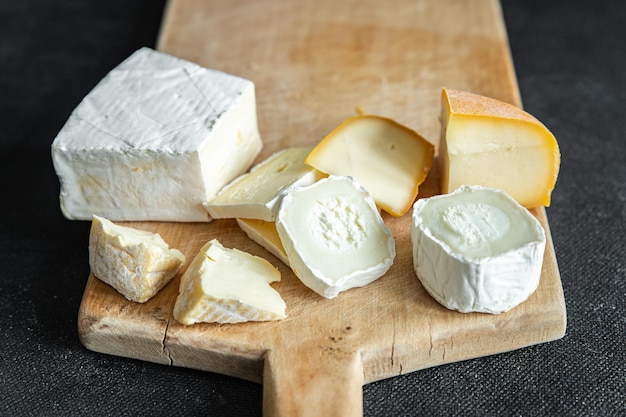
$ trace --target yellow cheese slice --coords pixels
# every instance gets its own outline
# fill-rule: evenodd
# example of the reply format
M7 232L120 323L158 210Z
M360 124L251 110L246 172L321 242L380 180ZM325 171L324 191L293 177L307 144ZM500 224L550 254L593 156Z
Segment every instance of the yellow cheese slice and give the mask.
M174 318L179 322L186 325L202 322L235 323L250 321L264 321L284 319L286 306L279 293L269 285L273 282L280 281L281 277L280 271L264 259L242 251L223 247L215 238L203 246L181 278L179 292L173 311Z
M550 205L551 193L555 186L560 164L560 154L557 142L552 133L539 121L534 117L517 107L494 99L462 91L442 89L442 125L439 155L440 176L442 193L449 193L464 185L479 185L504 190L522 205L527 208Z
M256 219L247 219L237 218L236 220L241 229L244 231L249 238L257 243L279 259L289 267L289 262L288 257L278 234L275 223Z
M321 141L306 158L305 163L329 175L352 177L371 194L379 208L395 216L402 216L409 210L417 195L419 186L426 178L431 168L434 152L434 146L414 131L390 119L372 115L359 115L347 119Z
M117 225L105 218L94 215L91 227L89 241L89 263L92 271L97 278L110 285L129 300L141 303L146 302L152 297L174 277L185 261L185 256L176 249L170 249L166 242L158 234L129 227Z

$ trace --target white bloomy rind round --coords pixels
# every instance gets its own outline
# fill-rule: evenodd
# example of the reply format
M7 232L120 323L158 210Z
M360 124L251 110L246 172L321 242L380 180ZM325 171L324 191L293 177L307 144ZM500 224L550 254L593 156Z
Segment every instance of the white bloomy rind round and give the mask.
M350 177L340 176L330 176L312 185L293 189L286 194L279 209L276 225L277 230L288 257L290 266L302 283L323 297L330 299L336 297L339 293L352 288L364 286L383 276L392 265L395 257L395 242L390 231L384 222L370 194L360 185ZM324 247L324 239L318 229L323 220L316 216L314 205L324 206L330 199L345 199L351 202L345 211L348 227L354 226L359 232L363 232L357 240L361 239L357 249L344 251L345 247L350 246L347 240L345 246L335 251ZM345 224L325 224L333 231L341 230ZM312 205L309 200L316 201Z
M414 204L411 238L412 239L414 268L418 278L426 290L434 299L447 308L464 312L479 312L497 314L508 311L526 300L535 291L539 284L546 241L545 232L535 217L503 191L479 186L463 186L452 193L419 200ZM501 253L490 256L466 256L433 234L432 230L425 224L422 215L424 208L434 199L448 199L452 205L458 194L477 192L500 194L497 199L503 204L500 208L508 214L510 222L526 222L530 228L527 233L533 237L526 242Z

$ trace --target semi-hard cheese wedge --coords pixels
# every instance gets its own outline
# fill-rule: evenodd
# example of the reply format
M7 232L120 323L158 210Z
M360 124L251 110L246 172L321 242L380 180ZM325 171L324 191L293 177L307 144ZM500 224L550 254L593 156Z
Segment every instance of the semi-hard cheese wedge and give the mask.
M257 125L254 83L250 81L214 70L147 48L138 50L104 77L74 110L52 144L52 159L61 184L60 200L62 212L67 218L85 220L96 214L115 220L206 221L211 220L202 204L212 198L225 185L248 169L260 151L262 144Z
M372 198L367 191L350 177L331 176L310 186L297 188L287 193L282 202L276 223L277 230L288 257L289 264L296 275L305 285L325 298L334 298L341 292L351 288L364 286L384 275L391 266L395 257L395 243L390 231L384 223Z
M453 191L462 185L480 185L504 190L522 205L528 208L550 205L551 193L555 186L560 164L560 154L557 142L552 133L538 120L518 107L493 99L463 91L443 89L442 96L442 125L439 156L440 175L442 194Z
M107 219L94 215L89 238L89 264L94 275L104 282L110 285L129 300L141 303L148 301L152 297L174 277L185 261L185 256L176 249L171 249L159 234L124 226L116 225Z
M463 186L452 193L419 200L414 205L412 229L413 262L416 274L428 293L445 307L462 312L480 312L496 314L507 311L525 301L537 288L540 278L546 241L545 232L535 217L503 191L480 186Z
M308 147L294 147L281 150L255 166L247 173L240 176L223 188L215 198L205 204L205 208L213 218L239 218L256 219L274 222L283 194L291 188L313 184L325 175L303 162L312 148Z
M279 259L288 266L290 264L286 253L276 229L275 222L271 222L255 219L244 219L238 218L236 220L241 229L244 231L249 238L257 243Z
M173 312L175 319L179 322L186 325L203 322L236 323L251 321L270 321L285 318L286 305L278 292L269 285L281 280L280 272L272 265L264 259L236 249L225 248L216 240L211 240L203 246L181 278L178 296L176 300Z
M323 172L331 175L351 176L371 194L379 208L395 216L403 216L410 208L418 193L419 185L426 179L432 164L434 152L434 146L414 131L387 118L371 115L359 115L347 119L322 140L307 157L305 162Z

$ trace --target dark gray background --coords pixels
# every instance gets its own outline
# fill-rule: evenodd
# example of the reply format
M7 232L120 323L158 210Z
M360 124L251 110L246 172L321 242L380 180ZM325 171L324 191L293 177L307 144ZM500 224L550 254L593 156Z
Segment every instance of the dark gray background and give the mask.
M260 416L263 389L260 385L210 373L158 365L89 352L80 345L76 331L77 311L89 268L86 253L89 223L65 221L58 207L59 184L50 160L50 143L80 99L110 70L139 46L155 46L164 1L73 1L1 0L0 5L0 247L0 415L175 415ZM363 389L365 416L460 415L554 415L606 416L626 415L626 248L624 234L626 230L626 69L626 1L502 1L524 107L545 123L558 138L563 156L560 175L548 213L567 304L568 326L564 339L513 352L442 366L366 385Z

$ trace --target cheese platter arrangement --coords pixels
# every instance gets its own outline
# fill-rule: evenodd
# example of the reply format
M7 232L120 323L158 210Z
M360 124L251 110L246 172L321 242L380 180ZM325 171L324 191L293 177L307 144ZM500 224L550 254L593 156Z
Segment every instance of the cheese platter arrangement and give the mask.
M61 205L66 218L92 221L89 252L91 268L79 311L78 332L83 345L97 352L219 373L263 384L263 413L267 416L362 416L362 384L453 362L491 355L562 338L566 325L565 303L546 212L558 173L558 142L541 122L522 110L499 2L491 0L473 2L445 1L350 2L266 0L228 4L219 1L169 0L156 49L141 48L114 69L81 102L53 143L53 160L61 182Z

